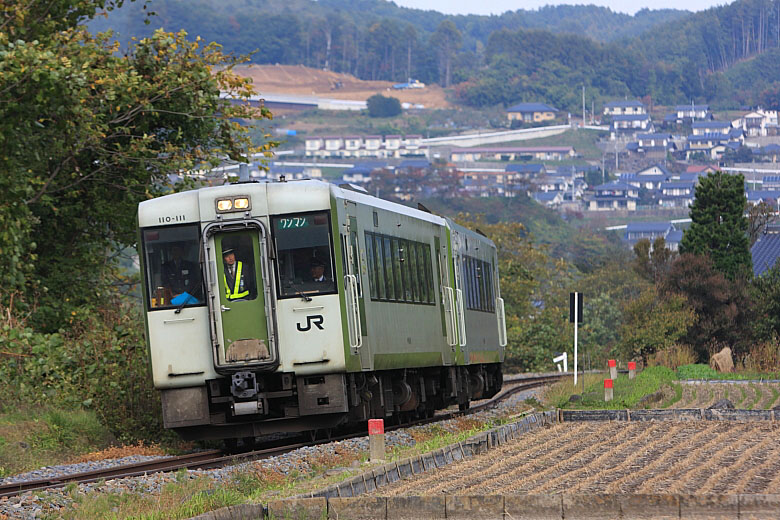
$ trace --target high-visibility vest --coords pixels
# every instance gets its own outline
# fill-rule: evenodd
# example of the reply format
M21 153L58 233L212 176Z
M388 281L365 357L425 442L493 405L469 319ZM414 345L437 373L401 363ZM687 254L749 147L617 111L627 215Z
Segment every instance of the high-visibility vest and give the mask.
M240 292L242 271L243 264L240 260L237 263L236 273L233 290L231 291L227 281L226 275L223 272L223 276L225 288L225 293L227 300L233 300L243 298L249 295L250 291L246 290Z

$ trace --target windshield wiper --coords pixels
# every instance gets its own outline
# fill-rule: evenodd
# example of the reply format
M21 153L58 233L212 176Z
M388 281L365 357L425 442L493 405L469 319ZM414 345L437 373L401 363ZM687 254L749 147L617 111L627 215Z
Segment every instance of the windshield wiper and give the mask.
M300 296L304 301L308 302L312 301L312 298L305 294L301 292L296 290L296 295Z

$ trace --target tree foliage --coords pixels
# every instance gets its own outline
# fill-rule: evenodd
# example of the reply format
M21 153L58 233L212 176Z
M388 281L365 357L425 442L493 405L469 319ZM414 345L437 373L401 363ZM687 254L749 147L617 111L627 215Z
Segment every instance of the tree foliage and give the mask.
M402 110L400 102L397 98L389 96L384 96L380 94L375 94L367 99L367 108L370 117L392 117L400 114Z
M749 274L752 263L749 249L748 222L744 215L746 203L744 192L744 179L742 175L730 175L717 171L701 178L695 192L695 200L690 210L692 222L690 228L685 231L680 247L681 253L689 253L708 256L719 271L732 280L739 276Z
M225 155L239 160L250 148L246 130L233 118L270 116L265 110L256 114L246 106L234 105L219 97L222 90L241 97L250 94L248 82L233 75L230 69L238 60L224 56L216 44L205 45L199 38L189 42L184 32L173 34L160 31L135 43L122 56L108 34L91 35L81 23L101 9L114 6L102 0L58 0L51 2L5 2L0 27L0 89L4 94L0 109L0 283L4 305L23 294L28 305L35 303L37 325L55 329L71 307L95 301L100 296L109 251L135 243L135 215L138 202L170 190L166 176Z

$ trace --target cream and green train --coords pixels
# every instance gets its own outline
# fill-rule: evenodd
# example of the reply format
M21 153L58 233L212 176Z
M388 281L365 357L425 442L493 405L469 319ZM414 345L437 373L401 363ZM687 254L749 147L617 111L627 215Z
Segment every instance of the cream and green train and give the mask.
M379 199L361 192L316 180L270 183L240 183L173 194L141 203L138 210L147 338L155 387L161 392L164 424L190 439L232 439L257 437L268 433L327 429L368 419L432 414L434 410L457 404L464 410L472 400L490 397L501 389L506 327L498 280L496 248L489 239L436 215Z

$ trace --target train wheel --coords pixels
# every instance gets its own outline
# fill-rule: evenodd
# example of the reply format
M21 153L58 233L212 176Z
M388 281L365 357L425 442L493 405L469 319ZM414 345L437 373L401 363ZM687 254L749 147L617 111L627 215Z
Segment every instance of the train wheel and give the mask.
M465 411L469 409L470 407L470 401L466 401L465 403L458 403L459 411Z

